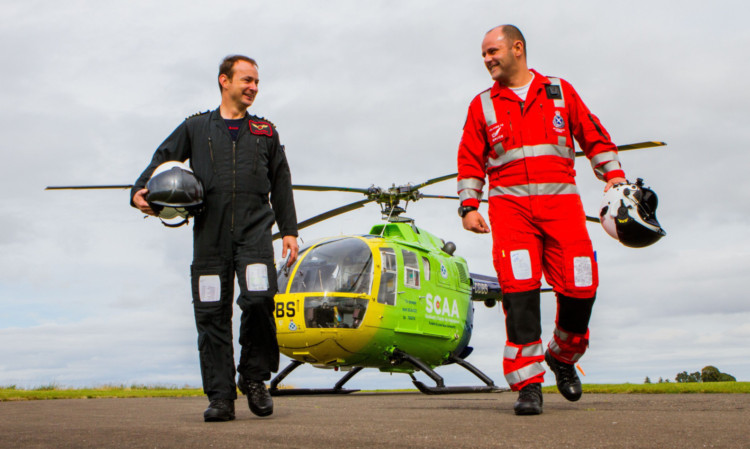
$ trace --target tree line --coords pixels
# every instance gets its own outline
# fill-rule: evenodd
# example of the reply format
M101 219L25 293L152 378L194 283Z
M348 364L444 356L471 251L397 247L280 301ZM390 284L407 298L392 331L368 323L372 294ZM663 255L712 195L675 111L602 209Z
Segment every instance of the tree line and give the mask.
M718 368L709 365L705 367L699 372L688 373L687 371L680 372L676 375L675 380L677 383L700 382L726 382L730 381L732 382L737 381L735 377L727 373L720 372ZM669 379L664 380L660 377L657 383L670 383ZM645 379L644 383L648 384L653 383L648 376Z

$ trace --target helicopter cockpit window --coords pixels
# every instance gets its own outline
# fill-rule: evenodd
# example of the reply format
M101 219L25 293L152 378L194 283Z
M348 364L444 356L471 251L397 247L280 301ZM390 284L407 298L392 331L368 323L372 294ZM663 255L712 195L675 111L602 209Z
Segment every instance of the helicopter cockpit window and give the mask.
M292 267L288 267L284 264L285 260L282 261L282 265L278 267L277 274L277 278L278 292L282 294L286 293L286 291L290 277L294 269L299 262L304 256L306 252L309 248L300 249L297 261Z
M417 255L414 252L406 250L402 250L404 265L404 284L408 287L415 288L419 288L420 282L418 259Z
M382 270L377 302L389 305L395 305L397 286L397 265L395 251L391 248L380 248Z
M330 292L364 294L371 294L373 274L373 259L371 250L366 243L356 238L344 238L322 243L312 248L302 261L291 282L290 293L311 292Z

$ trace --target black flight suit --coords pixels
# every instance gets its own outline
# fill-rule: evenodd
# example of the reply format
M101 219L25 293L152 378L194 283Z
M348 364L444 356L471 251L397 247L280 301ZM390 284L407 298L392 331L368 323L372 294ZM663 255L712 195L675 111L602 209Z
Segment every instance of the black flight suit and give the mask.
M275 127L266 120L247 114L234 142L218 109L187 118L157 149L150 164L136 182L131 192L131 197L146 185L156 167L167 161L184 161L189 158L192 169L203 184L205 193L204 210L194 220L194 254L191 268L192 290L204 391L209 399L236 399L236 389L232 334L232 301L235 272L241 291L237 301L242 311L239 342L242 348L237 370L246 380L269 380L272 372L278 371L279 355L273 311L273 298L277 290L271 232L275 220L282 236L297 236L297 223L288 164Z

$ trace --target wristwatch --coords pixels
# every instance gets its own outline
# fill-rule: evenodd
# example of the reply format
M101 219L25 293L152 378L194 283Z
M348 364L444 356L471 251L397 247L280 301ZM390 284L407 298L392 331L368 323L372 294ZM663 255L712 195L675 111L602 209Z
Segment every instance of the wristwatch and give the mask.
M458 215L462 218L464 218L469 211L474 211L478 210L478 208L473 206L460 206L458 209Z

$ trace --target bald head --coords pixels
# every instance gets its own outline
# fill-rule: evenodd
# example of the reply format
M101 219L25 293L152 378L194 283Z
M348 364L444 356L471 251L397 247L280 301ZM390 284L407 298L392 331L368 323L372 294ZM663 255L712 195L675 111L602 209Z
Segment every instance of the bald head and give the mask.
M493 28L486 33L486 36L493 32L499 32L502 39L510 45L517 41L521 42L523 46L523 52L524 58L527 54L526 49L526 41L524 37L519 28L513 25L509 24L504 24Z

